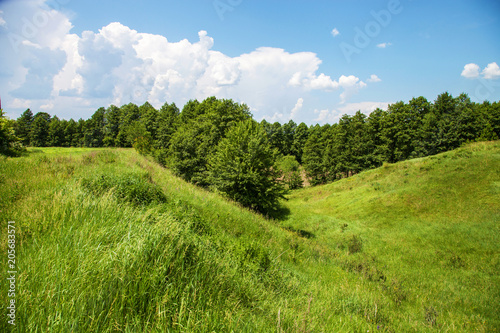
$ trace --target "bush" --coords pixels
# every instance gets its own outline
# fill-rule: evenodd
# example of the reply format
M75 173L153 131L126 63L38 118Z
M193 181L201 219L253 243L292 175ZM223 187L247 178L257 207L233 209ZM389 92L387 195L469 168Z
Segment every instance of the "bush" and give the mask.
M285 184L290 190L297 189L303 187L303 181L300 172L300 165L296 160L295 156L289 155L281 158L277 163L278 169L282 172L283 176L283 180Z
M144 177L137 174L119 175L121 176L104 174L82 179L81 184L84 189L95 195L101 195L113 189L113 195L117 197L120 201L132 203L137 206L142 205L148 205L154 203L162 203L166 202L166 197L162 191L158 186L147 181Z
M13 125L13 121L6 118L2 109L0 109L0 154L8 156L18 156L26 150L21 144L21 140L14 135Z
M209 181L215 188L241 204L264 214L271 214L279 209L279 199L283 198L286 191L282 183L279 179L281 176L274 162L275 153L269 144L267 136L263 129L253 119L240 123L229 130L227 137L220 142L215 153L209 161Z

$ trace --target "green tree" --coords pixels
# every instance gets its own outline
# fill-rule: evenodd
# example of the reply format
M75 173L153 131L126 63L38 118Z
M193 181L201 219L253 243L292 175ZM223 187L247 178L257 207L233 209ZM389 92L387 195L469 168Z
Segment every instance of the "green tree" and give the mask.
M128 134L129 126L133 124L134 122L140 120L141 116L138 106L133 103L128 104L124 105L120 108L120 122L119 131L117 136L115 145L121 147L132 147L133 141L128 140L130 139Z
M366 130L370 141L372 142L374 149L372 153L373 157L373 167L380 167L385 160L386 152L386 147L384 143L383 132L384 119L386 112L378 108L369 114L366 123Z
M77 123L76 132L75 130L74 139L77 147L84 147L85 145L85 132L87 127L87 123L84 119L80 118Z
M64 129L64 140L67 147L75 147L78 145L78 141L74 139L76 134L77 128L77 124L75 120L71 119L70 120L66 122Z
M383 134L385 142L387 148L386 153L387 153L386 160L392 163L408 159L414 150L414 140L413 121L409 106L401 101L388 106L387 114L384 118Z
M290 122L284 124L281 128L282 132L282 149L281 153L285 156L290 155L292 154L293 148L294 139L297 128L297 124L292 120L288 121Z
M197 117L203 113L204 109L199 107L200 103L198 100L189 100L184 106L180 115L179 119L182 124L186 124L191 121L196 119Z
M412 141L413 151L410 157L423 157L429 155L429 149L432 150L433 141L431 132L426 132L426 130L430 130L432 127L426 127L432 124L431 119L431 114L432 104L425 98L421 96L420 97L412 99L409 103L410 114L412 115L412 123L411 127L413 132L412 134L413 142Z
M48 140L47 142L48 146L57 147L62 147L65 140L64 135L64 129L63 125L57 116L53 116L50 121L49 123L48 136Z
M2 109L0 109L0 154L10 156L17 156L25 149L21 145L21 140L16 136L15 136L13 127L14 123L5 117L5 115Z
M86 121L86 126L84 134L85 146L90 147L102 147L103 145L105 124L105 112L106 112L105 108L101 107L93 114L91 118Z
M300 164L296 160L295 156L291 155L280 157L277 162L277 167L280 171L283 176L282 177L283 181L287 188L291 190L296 189L303 187L303 180L302 180Z
M145 123L137 121L128 126L127 130L128 140L133 143L133 146L140 154L145 155L152 153L152 144L153 142L151 134L147 129Z
M306 124L302 122L297 127L294 134L292 146L291 150L291 154L295 156L299 164L303 163L302 159L304 147L309 135L309 128Z
M224 138L228 130L236 124L251 117L248 106L236 103L231 100L218 100L213 97L209 97L198 106L203 111L195 120L182 124L173 136L171 140L170 151L170 166L176 174L186 180L202 186L207 186L207 167L208 157L214 154L218 142Z
M34 119L32 111L29 108L25 111L24 111L22 115L16 120L15 131L16 136L20 138L23 145L25 146L29 146L30 144L30 135L32 124Z
M317 125L310 129L309 136L305 144L302 157L304 168L311 184L312 185L324 184L327 180L327 170L324 164L324 159L326 147L325 136L330 129L330 125L321 126Z
M222 139L218 145L214 155L209 160L209 179L214 188L241 204L264 214L274 213L279 206L279 200L283 198L286 192L282 183L279 179L280 174L275 163L275 154L262 127L256 121L248 120L238 124L229 130L226 138Z
M158 118L157 133L153 143L153 149L152 153L156 161L165 166L168 165L169 155L169 151L172 137L179 127L180 121L180 112L175 103L169 104L167 102L160 108Z
M119 145L117 139L120 128L120 123L121 113L120 108L114 105L110 105L106 110L104 116L104 132L103 145L106 147L115 147Z
M435 101L433 107L433 111L437 124L436 128L437 132L435 136L436 146L436 153L447 151L459 147L460 145L458 138L456 100L447 92L439 95Z
M49 130L49 125L51 117L50 114L43 112L38 112L34 117L30 134L30 142L32 146L37 147L44 147L48 146Z
M158 127L159 111L154 108L148 101L139 107L140 116L140 120L144 125L147 132L150 133L150 139L155 140L157 136Z
M285 147L285 138L282 125L278 122L274 122L271 126L271 130L270 137L269 136L271 146L276 149L283 155L284 155Z
M156 147L160 149L164 149L168 150L170 146L170 142L173 135L176 131L179 125L179 118L180 112L175 103L169 104L166 102L160 109L158 119L158 126L156 138Z
M500 103L498 102L491 103L486 101L481 104L476 104L475 107L476 110L483 121L483 123L480 129L479 137L475 139L483 141L498 140L500 137Z
M358 173L362 171L373 167L376 163L376 158L374 154L375 147L367 129L366 115L359 111L357 111L355 115L352 116L348 128L348 141L346 145L349 147L348 160L349 161L348 166L349 172L354 173Z

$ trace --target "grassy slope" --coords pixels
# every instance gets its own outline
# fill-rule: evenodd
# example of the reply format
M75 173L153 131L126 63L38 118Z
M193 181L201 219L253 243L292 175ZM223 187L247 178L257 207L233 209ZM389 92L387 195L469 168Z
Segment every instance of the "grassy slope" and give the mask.
M294 191L286 205L292 213L282 221L268 221L213 194L199 189L174 177L170 173L131 150L45 149L28 157L0 160L0 252L6 254L6 220L16 220L19 274L17 278L17 331L165 331L226 331L283 332L379 331L499 331L498 309L500 305L499 253L500 143L475 144L459 150L429 158L388 165L333 184ZM105 173L119 175L131 174L158 185L167 197L167 203L137 206L118 200L112 191L100 197L90 194L81 187L81 179ZM1 284L2 313L7 303L6 285ZM0 320L0 330L9 329L5 320ZM1 256L2 267L6 267L6 255ZM4 282L6 271L2 269L0 276Z
M330 279L328 275L337 271L320 265L309 266L309 271L318 273L318 277L332 283L332 299L344 293L364 304L367 320L371 318L396 331L418 331L435 328L445 331L498 331L500 327L500 193L500 142L477 143L458 150L431 157L384 166L329 185L299 190L292 194L288 203L292 213L285 224L297 230L304 230L315 235L310 244L330 252L333 266L340 266L353 273L340 279ZM352 239L354 234L362 240L362 251L349 255L349 247L357 244ZM342 301L333 301L332 307L342 307Z
M16 221L17 260L20 273L17 278L18 331L95 331L163 331L166 326L173 331L262 331L274 326L274 317L285 294L297 293L298 280L275 260L278 249L287 246L287 235L279 233L280 229L261 218L228 202L213 194L198 189L172 176L165 170L130 150L75 150L45 149L41 153L17 159L1 160L1 221L2 233L1 252L6 253L6 220ZM80 184L82 178L103 174L122 175L131 173L157 183L168 197L168 203L139 207L117 200L111 192L101 197L84 192ZM7 302L6 285L2 284L1 296L3 313ZM0 331L12 328L2 319ZM6 267L6 255L1 257L2 267ZM7 272L2 269L2 281Z

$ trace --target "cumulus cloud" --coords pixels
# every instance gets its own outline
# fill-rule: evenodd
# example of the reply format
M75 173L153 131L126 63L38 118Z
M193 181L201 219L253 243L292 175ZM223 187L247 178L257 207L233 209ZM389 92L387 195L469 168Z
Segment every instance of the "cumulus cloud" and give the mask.
M480 68L477 64L471 63L464 65L464 70L462 71L461 76L468 78L475 78L479 77L479 74Z
M302 108L303 106L304 100L303 98L299 98L297 101L297 102L291 112L291 116L290 117L291 119L295 119L298 113Z
M461 75L466 78L473 79L479 78L481 74L484 79L493 80L500 78L500 68L496 62L491 62L493 63L488 64L486 68L484 68L480 73L480 66L474 63L470 63L465 65Z
M385 48L392 45L392 43L390 43L384 42L386 43L382 43L375 45L379 48Z
M338 37L336 36L340 35L340 33L338 29L336 28L335 28L331 31L331 35L332 33L333 37Z
M341 104L345 103L351 96L358 93L359 89L363 88L367 86L367 84L362 81L358 78L352 75L348 76L346 76L342 75L339 79L339 86L343 87L344 89L340 96L341 98Z
M78 47L79 55L85 60L77 67L76 72L82 79L82 93L83 97L91 97L101 98L111 95L115 86L116 78L113 71L122 64L122 57L125 51L114 46L112 41L100 34L95 34L89 31L85 31L78 43Z
M321 110L317 110L317 109L313 111L315 112L313 113L318 114L318 116L314 121L321 123L332 122L329 120L332 120L335 116L335 110L332 110L331 112L327 109Z
M200 100L214 95L220 98L231 98L249 105L256 118L272 115L285 119L297 117L308 94L317 91L328 93L339 90L338 96L343 104L367 84L353 75L341 75L337 80L320 71L321 59L313 52L290 53L283 49L270 47L261 47L251 52L232 57L212 49L215 41L203 30L198 33L198 40L170 41L164 36L139 32L118 22L113 22L96 31L84 31L79 35L70 33L72 24L68 17L61 12L43 5L44 0L26 0L22 2L11 2L10 10L0 14L0 19L6 17L5 25L13 39L0 36L0 42L11 46L2 56L2 65L12 70L1 69L7 79L0 82L0 90L8 92L7 101L11 107L25 105L27 100L33 108L49 109L58 114L60 110L76 112L86 109L86 114L60 114L72 117L89 116L97 107L112 104L120 105L131 102L141 104L148 100L157 108L167 101L182 105L190 99L196 98ZM42 17L44 22L28 33L22 23L22 17ZM339 33L334 29L331 34Z
M365 81L372 83L374 83L382 81L377 75L373 74Z
M22 64L27 70L27 73L23 84L10 92L13 97L28 99L42 99L50 97L53 89L53 78L62 68L66 60L66 55L63 51L57 50L51 50L46 47L43 48L31 46L25 46L29 49L28 56L24 57Z
M500 68L496 62L495 62L488 64L486 68L482 71L482 73L485 79L496 79L500 77Z

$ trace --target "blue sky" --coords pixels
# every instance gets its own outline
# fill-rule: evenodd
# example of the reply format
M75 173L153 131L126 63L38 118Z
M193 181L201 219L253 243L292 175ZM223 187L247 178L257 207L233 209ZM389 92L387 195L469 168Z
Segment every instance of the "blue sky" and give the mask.
M367 114L377 107L386 108L388 104L421 96L433 101L440 93L448 91L455 96L465 91L475 102L500 100L500 2L495 0L454 1L396 0L265 1L257 0L114 1L46 0L0 0L0 93L3 108L11 118L16 118L29 106L34 112L43 111L64 118L88 118L99 106L120 105L132 102L141 105L147 100L158 108L165 102L174 102L181 108L188 99L202 99L214 95L220 98L230 98L249 105L255 118L282 122L335 123L342 114L352 114L358 110Z

